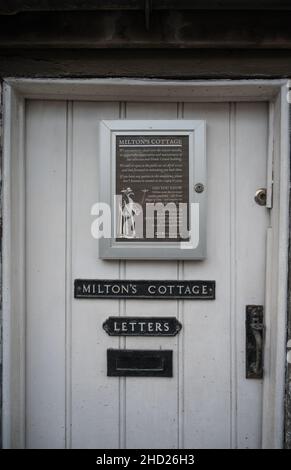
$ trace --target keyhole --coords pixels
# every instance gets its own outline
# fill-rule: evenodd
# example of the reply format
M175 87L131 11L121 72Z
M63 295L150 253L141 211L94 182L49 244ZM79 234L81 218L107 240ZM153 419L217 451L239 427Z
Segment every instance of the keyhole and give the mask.
M266 204L266 188L261 188L256 191L255 196L254 198L256 203L261 206L265 206Z

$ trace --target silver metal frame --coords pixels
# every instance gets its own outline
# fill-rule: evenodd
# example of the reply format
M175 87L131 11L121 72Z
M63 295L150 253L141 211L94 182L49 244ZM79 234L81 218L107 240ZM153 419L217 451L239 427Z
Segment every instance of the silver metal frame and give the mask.
M149 241L145 242L117 242L113 233L111 238L100 238L100 258L105 259L156 259L171 260L175 259L186 260L200 260L206 257L206 208L207 196L206 173L206 121L194 120L114 120L100 122L100 149L99 153L100 187L99 201L107 204L114 209L113 197L116 193L115 188L116 172L116 154L115 147L116 136L120 134L136 135L141 134L161 135L165 134L189 136L189 203L199 203L199 235L197 232L198 244L192 239L188 242ZM195 192L194 187L196 183L202 183L206 189L200 193ZM116 211L112 210L112 232L115 224L114 217ZM192 218L190 214L190 227L192 227Z

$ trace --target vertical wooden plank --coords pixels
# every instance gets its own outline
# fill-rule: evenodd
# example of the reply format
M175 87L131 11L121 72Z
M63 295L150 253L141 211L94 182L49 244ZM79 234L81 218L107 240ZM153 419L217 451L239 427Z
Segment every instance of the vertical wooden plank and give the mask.
M65 242L66 172L66 102L30 101L27 106L26 151L26 291L26 416L27 448L63 448L65 443Z
M244 325L245 305L250 304L264 305L265 293L265 276L266 240L269 212L267 208L256 204L254 200L254 194L258 188L266 187L267 177L268 131L268 103L237 103L235 117L235 153L234 157L236 161L234 177L236 181L234 194L236 218L235 223L236 249L236 282L237 288L236 309L237 381L237 410L238 440L237 444L239 448L257 448L261 446L262 400L262 384L260 380L245 380L245 348Z
M230 295L230 275L229 271L230 255L229 188L229 108L227 103L218 103L190 104L184 103L184 118L189 119L205 119L207 124L207 182L208 202L207 225L207 258L201 262L193 261L185 263L184 272L185 279L215 279L217 284L217 295L215 301L184 301L184 356L185 360L184 395L185 410L184 425L185 440L184 444L186 448L230 448L231 421L230 380L230 325L229 321L230 309L229 301Z
M179 450L184 448L185 435L184 434L185 429L184 424L184 414L185 410L184 391L185 362L184 349L184 330L177 338L177 386L178 390L177 405L177 446ZM177 300L177 317L180 323L184 326L184 300ZM184 261L177 261L177 280L184 280L184 268L185 264ZM177 119L184 119L184 103L180 101L177 105Z
M156 337L126 338L126 347L134 349L173 349L174 378L138 378L130 377L126 378L126 448L176 448L178 444L178 389L177 368L178 358L177 337L170 338ZM131 279L177 279L177 262L159 261L149 261L127 261L126 266L126 278ZM177 103L127 103L127 119L177 119ZM158 300L151 300L145 301L132 299L126 303L126 315L153 316L177 316L177 302L169 300L164 301Z
M24 161L25 101L16 95L9 85L5 84L3 88L4 108L3 163L3 207L2 274L3 281L2 298L3 321L2 326L2 356L3 372L2 428L3 432L2 441L3 448L10 448L17 449L25 447L25 174Z
M262 449L270 449L274 448L274 440L273 442L275 420L274 417L274 407L270 405L270 397L273 397L272 382L271 378L273 370L275 369L275 365L272 359L272 341L274 333L273 321L277 314L275 305L276 303L276 296L274 293L278 287L273 283L274 275L277 275L277 269L273 259L274 233L273 226L267 228L266 247L266 284L265 301L264 320L265 326L264 349L264 372L262 396Z
M119 448L126 448L126 377L119 377L118 381L119 391ZM126 279L126 260L119 260L119 279ZM125 101L119 103L119 119L126 119L127 105ZM126 299L119 299L119 315L123 317L126 313ZM126 337L120 337L118 343L119 349L126 349Z
M66 395L65 406L65 416L66 420L65 427L65 446L67 449L71 448L72 412L72 404L71 400L72 396L71 390L72 386L72 329L72 260L73 256L72 249L72 188L73 150L73 102L68 100L67 105L66 153L66 242L66 278L65 321L66 325L65 338L65 367L66 371L65 390Z
M229 147L229 178L230 182L229 189L229 196L230 200L229 205L230 243L230 262L229 266L230 272L230 297L229 308L230 336L230 406L231 418L230 441L230 447L233 449L237 448L238 443L237 412L237 382L238 378L237 367L237 317L236 313L237 293L237 277L236 273L237 261L237 248L236 225L237 215L236 211L237 191L237 183L236 179L237 175L236 140L236 103L232 101L229 105L229 138L230 142Z
M73 448L118 448L119 442L119 391L118 378L107 377L106 348L118 348L119 341L117 337L109 337L102 328L103 323L109 315L119 315L119 300L73 300L72 302L72 337L71 341L72 355L71 363L72 397L72 414L71 418L72 428L71 443ZM72 172L73 176L72 193L72 273L71 286L73 290L73 278L119 278L119 261L113 261L109 262L98 259L98 241L91 236L91 224L96 216L91 216L91 206L98 201L98 183L100 176L98 172L98 160L104 157L99 147L98 126L100 119L119 119L119 103L109 103L75 102L73 110L73 165Z

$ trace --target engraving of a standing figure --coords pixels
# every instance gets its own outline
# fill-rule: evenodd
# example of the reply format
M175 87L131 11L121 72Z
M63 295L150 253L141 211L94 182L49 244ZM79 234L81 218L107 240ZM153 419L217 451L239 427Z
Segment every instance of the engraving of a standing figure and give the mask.
M120 213L119 221L119 238L136 238L135 221L135 217L141 214L141 209L139 205L134 202L134 193L130 187L129 187L121 191L122 199L121 197L121 202L119 206L119 215Z

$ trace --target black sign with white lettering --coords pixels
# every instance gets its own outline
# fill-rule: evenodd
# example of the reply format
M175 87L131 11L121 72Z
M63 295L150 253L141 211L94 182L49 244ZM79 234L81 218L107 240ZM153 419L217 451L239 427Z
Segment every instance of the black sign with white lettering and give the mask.
M158 280L88 280L76 279L74 286L74 294L75 298L80 299L117 298L156 299L176 299L211 300L215 299L215 281L195 281L191 280L183 281L168 280L164 281Z
M117 226L118 242L142 242L189 241L188 227L189 187L189 135L130 135L125 135L116 135L116 194L121 196L121 205L119 213L119 222ZM172 213L167 217L163 216L159 222L155 220L154 205L168 206L169 202L172 206ZM137 234L134 221L140 211L141 207L143 211L143 233ZM185 234L181 233L182 226L186 229ZM179 209L186 205L188 210Z
M109 317L103 324L104 330L111 336L174 336L181 330L182 326L180 322L174 317Z

